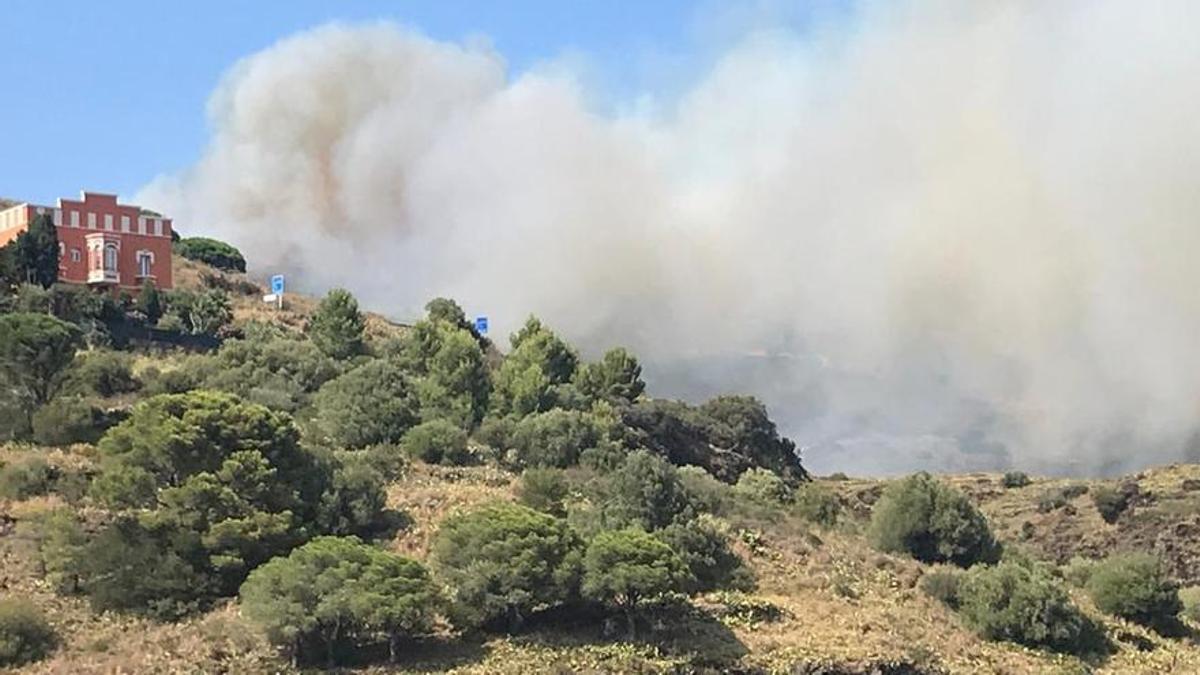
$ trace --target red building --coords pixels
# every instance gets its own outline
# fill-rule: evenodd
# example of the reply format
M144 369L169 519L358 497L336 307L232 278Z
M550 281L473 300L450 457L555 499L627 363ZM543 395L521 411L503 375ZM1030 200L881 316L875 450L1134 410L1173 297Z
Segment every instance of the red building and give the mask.
M30 222L39 214L50 214L56 226L59 243L59 281L108 288L139 289L147 278L160 288L169 290L172 286L171 247L171 220L136 206L118 203L116 195L83 192L80 200L59 199L56 207L19 204L0 211L0 246L5 245L28 227Z

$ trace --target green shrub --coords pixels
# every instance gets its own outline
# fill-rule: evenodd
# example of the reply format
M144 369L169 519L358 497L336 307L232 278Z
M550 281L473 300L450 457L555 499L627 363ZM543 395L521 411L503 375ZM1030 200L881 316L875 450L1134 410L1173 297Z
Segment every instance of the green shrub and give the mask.
M376 444L358 451L344 451L340 454L354 456L374 469L387 481L393 481L403 476L408 466L408 458L403 448L394 444Z
M534 509L560 517L565 515L564 501L569 493L569 484L562 469L534 467L525 470L521 476L517 491L519 502Z
M475 432L475 438L480 443L498 451L502 451L510 447L510 439L515 428L516 421L508 417L486 417Z
M771 470L760 468L754 468L748 470L741 475L734 487L734 494L741 498L767 505L781 505L790 501L792 497L792 489L780 476Z
M33 457L21 461L5 464L0 468L0 499L23 500L31 497L50 494L59 472L41 457Z
M467 433L457 426L445 420L435 420L419 424L408 431L399 444L409 458L418 459L433 464L462 465L471 463L472 457L468 450Z
M346 289L336 288L331 290L321 302L312 317L308 329L312 342L325 354L336 359L343 360L362 353L365 320L358 307L356 299Z
M46 658L54 649L58 640L55 631L36 607L29 602L10 597L0 599L0 667L17 666Z
M200 378L197 373L186 368L181 368L166 370L160 370L152 366L148 368L142 373L143 393L147 396L162 394L178 394L193 390L200 385Z
M261 334L243 339L226 341L214 357L203 365L203 387L237 394L245 399L276 409L292 412L305 406L314 392L342 372L338 362L322 353L311 341Z
M1182 606L1182 616L1193 623L1200 623L1200 586L1190 586L1179 591L1179 595Z
M1175 618L1182 608L1177 585L1168 577L1160 559L1156 556L1144 553L1115 554L1097 564L1087 583L1087 590L1100 610L1144 625L1155 626L1167 625Z
M629 454L623 463L603 480L591 485L593 501L602 505L602 518L607 530L635 526L650 531L657 530L677 521L689 519L695 511L673 465L660 457L639 449Z
M733 495L732 487L718 480L702 467L696 466L685 466L677 468L677 475L687 495L688 501L694 505L698 511L721 515L728 509Z
M102 350L80 354L68 374L67 390L75 393L105 397L136 391L141 385L132 373L132 357L124 353Z
M670 546L684 562L692 577L692 582L686 589L692 592L705 592L720 589L751 590L754 586L753 575L741 559L730 547L728 538L711 519L703 517L669 525L654 534Z
M101 474L92 482L91 496L115 509L133 509L127 522L117 522L104 529L86 550L84 588L97 609L126 609L171 618L203 607L215 597L233 594L253 567L286 552L320 530L329 491L336 492L332 463L302 447L291 417L221 392L199 391L157 396L138 403L129 418L106 433L99 445L102 455ZM369 501L352 500L357 513ZM338 495L334 501L348 503Z
M324 533L339 536L355 535L369 538L386 531L392 523L392 513L386 510L387 497L383 476L366 462L357 458L349 461L335 461L332 479L322 496L316 519L319 530ZM347 453L356 456L362 453Z
M189 237L182 239L174 244L174 251L185 258L207 264L225 271L246 272L246 262L240 251L231 245L218 240L202 237Z
M542 413L529 415L517 422L510 439L510 446L513 453L513 461L518 466L551 466L563 468L577 464L584 449L595 447L604 437L604 429L593 414L576 411L555 409Z
M104 412L82 398L70 396L60 396L38 409L33 415L32 426L34 440L43 445L54 446L62 446L74 443L96 443L108 427L108 421Z
M1003 475L1002 483L1005 488L1018 488L1028 486L1032 481L1026 473L1021 471L1009 471Z
M323 435L322 441L333 447L360 448L375 444L398 442L408 430L419 422L419 406L409 377L397 362L386 359L377 359L355 368L326 383L314 397L315 425Z
M564 521L526 507L514 504L492 504L467 513L450 516L439 526L431 547L432 566L451 592L454 619L462 626L478 626L492 622L503 622L512 630L518 629L530 612L562 603L576 593L582 550L582 543Z
M955 568L939 567L924 573L919 582L921 590L930 596L946 605L952 609L957 609L959 605L959 589L962 573Z
M1091 491L1092 500L1105 523L1114 524L1130 505L1139 490L1134 482L1116 487L1103 486Z
M628 633L631 640L635 635L635 618L638 608L645 602L673 592L682 592L694 584L685 563L669 545L638 528L599 532L589 544L584 557L581 591L585 598L611 605L623 611L626 617Z
M302 650L319 645L325 647L325 665L334 666L338 643L348 638L361 643L377 636L388 639L392 663L396 661L403 639L427 632L431 627L440 602L438 589L421 563L361 543L357 538L320 537L291 552L287 557L277 557L253 572L241 587L242 608L249 618L264 627L269 640L290 651L294 663L299 662Z
M842 510L841 502L835 494L820 484L813 482L802 483L793 496L794 511L804 519L824 527L831 527L836 524Z
M999 557L1000 549L982 513L959 491L922 472L897 482L888 487L873 508L869 534L872 542L878 549L887 552L904 552L923 562L950 562L965 568L979 562L995 562Z
M1040 566L1028 567L1007 561L994 566L978 566L964 573L957 587L958 609L968 624L985 639L1010 641L1025 645L1075 653L1085 651L1091 630L1085 617L1072 603L1067 593L1055 579Z
M1038 511L1042 513L1047 513L1067 506L1069 502L1089 491L1088 485L1076 483L1061 487L1047 490L1040 498L1037 505Z
M1061 571L1063 577L1067 583L1076 588L1085 588L1096 566L1096 561L1078 556L1074 556L1066 564L1062 566Z

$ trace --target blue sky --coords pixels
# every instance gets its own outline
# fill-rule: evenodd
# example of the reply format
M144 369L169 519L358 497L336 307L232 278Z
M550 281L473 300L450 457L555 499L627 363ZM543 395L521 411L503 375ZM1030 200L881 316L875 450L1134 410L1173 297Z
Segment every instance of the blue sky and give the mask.
M130 195L158 174L183 170L200 156L207 138L205 103L221 76L234 62L298 31L333 21L391 20L407 24L434 38L454 41L484 35L517 73L541 61L565 56L580 66L594 91L616 98L646 89L667 89L681 84L723 42L760 24L798 23L812 11L813 2L689 2L674 0L587 2L572 0L511 0L504 2L441 0L247 2L224 0L191 3L132 0L69 2L50 0L4 0L0 46L0 79L11 103L0 107L0 129L6 161L0 163L0 195L47 204L84 188Z

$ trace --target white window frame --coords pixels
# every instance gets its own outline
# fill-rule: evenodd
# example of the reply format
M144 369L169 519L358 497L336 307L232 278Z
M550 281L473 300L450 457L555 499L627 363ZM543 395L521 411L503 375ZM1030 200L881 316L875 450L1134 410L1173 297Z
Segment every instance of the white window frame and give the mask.
M106 243L103 247L103 269L107 271L114 271L118 269L119 257L119 251L116 243ZM110 252L111 254L111 266L110 263Z
M77 248L71 248L71 262L76 263L81 262L81 251Z
M153 276L153 270L154 256L153 252L145 250L141 250L137 252L137 276L144 278ZM143 261L145 262L143 271Z
M110 232L114 230L114 219L112 214L104 214L104 230Z
M74 228L80 228L80 212L76 210L70 212L70 226Z

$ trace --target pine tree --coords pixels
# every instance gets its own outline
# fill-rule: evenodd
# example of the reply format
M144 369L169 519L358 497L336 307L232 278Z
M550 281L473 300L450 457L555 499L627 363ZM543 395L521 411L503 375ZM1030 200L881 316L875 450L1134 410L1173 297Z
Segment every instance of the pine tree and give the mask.
M365 323L354 296L345 289L335 288L323 299L309 326L309 332L314 343L327 355L339 359L345 359L361 353L363 348L363 334Z
M20 234L15 241L14 259L13 264L20 279L28 283L40 285L44 288L48 288L58 281L59 245L56 228L51 217L47 214L42 214L35 217L29 226L28 230Z

